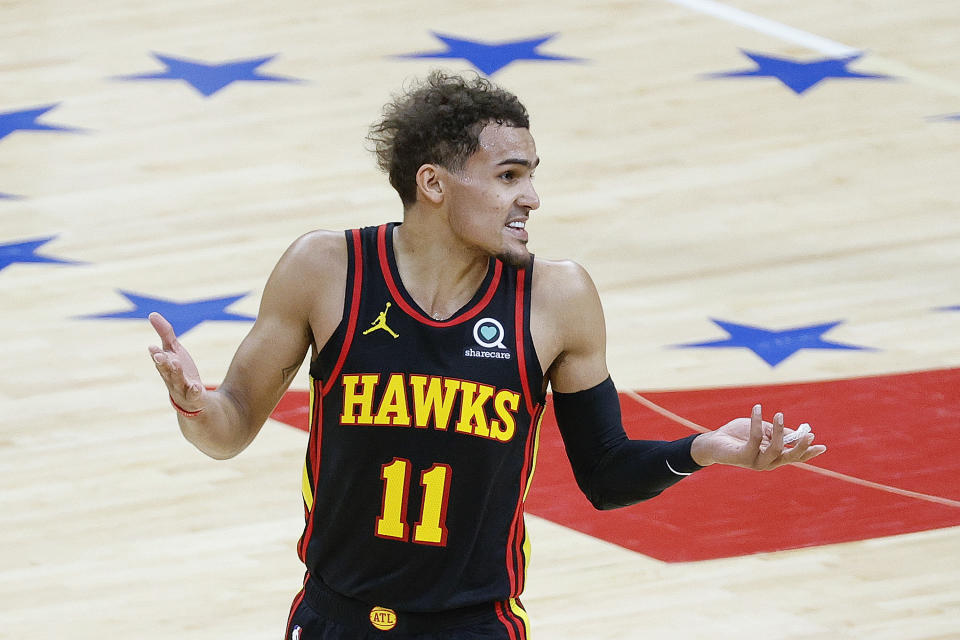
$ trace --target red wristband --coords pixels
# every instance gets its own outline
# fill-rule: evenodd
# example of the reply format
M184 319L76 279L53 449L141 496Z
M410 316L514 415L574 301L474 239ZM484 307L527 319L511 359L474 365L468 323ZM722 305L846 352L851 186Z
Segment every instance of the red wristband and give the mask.
M202 408L194 411L190 411L178 405L174 400L171 394L168 394L169 399L171 404L175 409L178 413L186 417L195 417L202 413L204 409Z

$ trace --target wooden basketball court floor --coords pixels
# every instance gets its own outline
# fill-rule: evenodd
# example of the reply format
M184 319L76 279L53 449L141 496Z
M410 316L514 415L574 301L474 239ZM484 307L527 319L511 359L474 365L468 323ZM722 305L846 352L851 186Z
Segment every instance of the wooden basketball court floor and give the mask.
M302 573L294 549L303 522L299 491L305 433L272 419L248 451L225 463L207 459L183 440L145 347L156 340L143 316L149 305L219 300L221 315L181 331L208 384L219 382L256 309L265 278L288 243L309 229L345 228L399 219L399 205L363 143L366 128L392 92L431 69L482 70L526 101L542 162L536 176L542 204L529 225L532 249L541 256L575 258L592 273L606 306L610 369L619 388L636 395L820 383L818 395L838 381L960 368L960 190L960 71L957 54L960 12L952 0L784 3L767 0L611 2L255 2L251 0L62 2L0 1L0 638L279 638ZM866 390L856 401L877 408L871 426L814 462L872 490L935 502L940 518L909 523L900 510L878 508L861 517L865 535L837 543L830 535L793 545L789 530L760 545L763 552L723 554L723 535L787 499L810 518L848 514L836 493L803 492L818 474L806 469L726 476L712 468L679 485L730 477L718 493L739 505L716 529L722 557L669 563L537 515L527 517L534 547L525 599L536 638L960 638L960 463L941 455L922 490L899 483L925 461L897 470L919 444L945 453L957 449L958 388L942 381L913 394ZM846 398L840 395L813 426L826 444L850 435ZM791 424L807 419L797 407L764 405L769 414L782 408ZM682 408L671 408L674 426L698 421ZM290 389L307 389L303 371ZM879 483L869 473L893 470Z

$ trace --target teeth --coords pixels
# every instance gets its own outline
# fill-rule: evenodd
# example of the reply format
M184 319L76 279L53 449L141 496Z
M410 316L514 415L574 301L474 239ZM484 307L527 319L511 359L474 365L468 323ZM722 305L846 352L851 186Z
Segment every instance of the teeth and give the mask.
M508 224L509 227L519 229L524 229L525 225L525 222L521 221L516 221Z

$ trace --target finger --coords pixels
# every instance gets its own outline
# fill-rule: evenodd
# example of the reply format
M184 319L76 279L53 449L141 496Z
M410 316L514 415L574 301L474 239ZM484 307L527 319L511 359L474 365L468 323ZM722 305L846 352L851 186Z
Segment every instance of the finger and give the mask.
M180 394L185 394L187 389L192 385L198 384L198 381L187 375L184 369L183 364L178 356L168 351L159 351L152 354L152 358L161 377L171 392L175 392L175 395Z
M159 312L151 312L148 317L150 322L162 341L164 350L172 350L177 342L176 335L172 326Z
M757 463L758 468L763 469L768 467L774 461L780 457L783 451L783 434L784 430L783 419L783 414L778 412L773 418L771 438L767 447L763 450L758 458Z
M199 400L203 394L204 390L203 386L199 383L194 382L189 384L186 388L184 393L186 401L194 402Z
M197 403L201 403L204 390L202 385L196 382L192 382L181 375L179 371L175 371L168 375L161 374L169 395L180 405L192 411Z
M815 434L810 433L803 436L795 447L787 450L773 466L778 467L784 464L792 464L805 462L824 453L828 448L824 445L813 445L815 438Z
M759 451L763 438L763 431L762 408L760 404L755 404L752 410L751 416L750 433L747 446L750 451Z
M781 411L775 414L773 421L773 426L771 438L771 446L776 452L778 456L781 452L782 453L784 445L783 441L784 431L784 417Z
M171 383L180 384L184 378L182 368L176 358L172 356L169 352L160 352L153 355L154 362L163 379L170 385Z
M785 449L781 458L784 463L787 464L798 462L802 460L805 454L812 444L814 438L812 434L800 436L793 448Z
M827 448L825 445L813 445L808 447L801 457L799 462L805 462L826 452Z
M769 447L769 443L772 441L773 429L773 424L763 421L762 424L762 440L761 451L765 450Z
M784 436L784 445L798 443L808 435L811 433L811 426L807 423L803 423L795 430L791 430L790 433Z

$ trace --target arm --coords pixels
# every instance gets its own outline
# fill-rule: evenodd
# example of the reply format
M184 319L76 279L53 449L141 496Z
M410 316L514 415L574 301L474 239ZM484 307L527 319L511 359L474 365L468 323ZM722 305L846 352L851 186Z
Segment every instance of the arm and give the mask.
M256 322L236 352L223 382L216 391L207 390L202 383L195 363L174 334L170 325L160 314L151 314L150 320L162 341L162 347L150 346L150 353L174 403L194 416L178 412L178 422L185 437L207 455L219 459L234 457L252 441L291 382L316 335L328 339L342 312L342 294L346 269L346 249L343 235L319 232L298 239L281 258L266 284Z
M597 509L615 508L653 497L691 473L710 464L721 463L760 469L770 469L793 462L805 461L823 452L825 447L811 445L814 436L809 435L789 450L783 447L783 416L778 413L772 424L762 422L758 405L751 418L734 420L716 431L672 441L630 440L623 430L618 396L607 371L605 360L605 330L601 304L594 285L584 270L575 263L538 263L539 285L535 279L533 331L545 349L540 353L548 358L547 376L553 389L555 414L578 485Z
M700 467L690 456L691 445L696 435L676 441L630 440L622 427L619 398L611 378L607 377L602 383L589 389L571 394L554 392L554 410L569 460L579 487L596 509L610 509L625 506L654 497Z
M622 425L619 397L606 367L606 334L602 306L595 286L585 270L573 262L543 262L536 264L540 269L535 276L533 331L548 340L542 340L546 355L551 358L547 376L553 391L554 411L568 458L581 491L597 509L617 508L653 497L700 467L689 455L693 436L675 442L628 439Z

